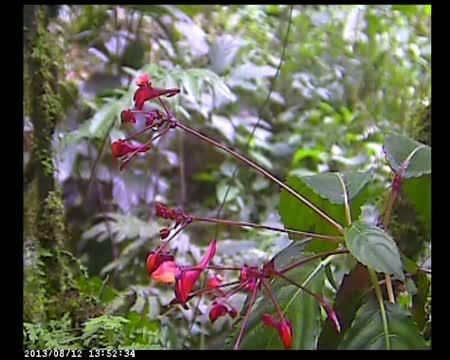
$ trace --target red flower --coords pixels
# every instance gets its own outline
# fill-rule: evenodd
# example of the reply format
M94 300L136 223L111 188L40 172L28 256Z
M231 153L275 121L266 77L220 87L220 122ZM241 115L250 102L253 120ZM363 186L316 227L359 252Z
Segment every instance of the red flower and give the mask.
M285 320L281 321L277 320L269 314L264 314L262 318L264 325L272 327L278 330L279 334L286 349L290 349L292 347L293 335L292 325L289 320Z
M212 307L209 313L209 316L211 323L214 323L218 318L227 315L225 314L229 314L231 318L235 318L237 316L237 312L233 307L224 305L225 304L214 302Z
M179 268L177 264L173 261L165 261L153 272L151 276L153 280L154 280L161 283L168 284L174 283L176 278L176 272L177 274Z
M146 73L145 73L141 75L136 79L136 85L140 86L138 87L145 86L150 86L151 84L151 80L150 76Z
M145 114L146 124L146 126L151 126L155 124L157 120L161 120L163 117L163 115L158 110L154 110Z
M147 258L147 271L150 277L152 274L163 262L168 261L173 261L174 259L173 255L172 255L165 253L158 252L156 253L152 251Z
M145 152L151 149L149 145L144 145L137 143L133 144L129 142L119 139L111 144L111 148L113 157L118 158L133 152L135 151L140 152Z
M164 228L160 230L160 236L162 240L163 238L163 240L167 238L170 234L171 230L170 228Z
M176 297L183 306L185 306L189 295L193 289L196 282L199 278L201 274L205 269L214 256L216 252L217 246L217 241L213 240L209 246L207 251L200 263L192 268L186 269L188 270L181 269L176 277L176 281L175 290Z
M341 331L341 327L337 316L336 313L332 307L331 303L325 298L321 297L319 301L325 310L328 316L328 317L332 322L337 332L340 333Z
M127 122L135 124L136 122L135 114L130 110L129 109L127 110L123 110L121 113L121 119L122 123L127 123Z
M247 283L244 287L244 289L249 291L253 291L258 284L258 280L260 276L260 273L256 267L250 267L246 265L244 265L241 270L240 279L241 283Z
M216 288L222 284L223 280L221 276L217 275L212 277L207 281L207 288Z
M176 221L176 225L189 222L191 219L189 215L181 209L172 209L167 206L167 205L160 203L156 202L158 203L155 203L156 215L164 219L170 219Z
M133 99L135 102L135 106L138 110L142 110L144 103L149 100L163 96L171 97L180 93L180 89L176 88L170 89L161 89L152 87L149 75L147 74L142 74L136 81L137 86L138 84L138 88L135 93Z

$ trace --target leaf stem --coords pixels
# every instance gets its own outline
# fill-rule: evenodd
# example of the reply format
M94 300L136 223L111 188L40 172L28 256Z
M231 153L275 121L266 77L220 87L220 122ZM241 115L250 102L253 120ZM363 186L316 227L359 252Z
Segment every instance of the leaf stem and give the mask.
M175 124L175 126L219 148L235 157L243 162L264 176L277 184L286 191L299 200L308 207L319 215L322 219L326 221L338 230L342 235L344 231L343 227L304 197L292 188L280 180L272 174L255 163L244 156L241 155L235 151L204 135L178 121Z
M344 198L344 202L345 212L347 223L348 226L351 226L352 222L351 217L351 212L349 202L348 195L344 181L342 178L341 174L337 173L337 175L341 183L343 191Z
M385 337L386 345L386 349L390 351L391 347L389 336L389 331L387 318L385 306L381 290L377 276L374 270L368 268L369 273L371 277L374 287L376 295L379 305L381 313L382 321L383 325L383 329Z

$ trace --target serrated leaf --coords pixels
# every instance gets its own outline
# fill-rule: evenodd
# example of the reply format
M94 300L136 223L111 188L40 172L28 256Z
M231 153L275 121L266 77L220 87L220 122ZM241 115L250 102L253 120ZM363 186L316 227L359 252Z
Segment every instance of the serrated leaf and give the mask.
M337 176L333 174L329 175L321 174L317 175L300 177L296 176L289 176L287 184L340 224L346 224L345 210L343 200L340 199L343 194L343 189L342 184ZM284 191L281 191L280 200L279 212L285 228L303 231L310 231L322 234L335 235L340 235L337 230L318 216L315 212L291 195ZM351 210L352 219L358 219L361 212L361 207L366 201L368 194L366 186L369 177L369 173L347 172L343 172L342 177L349 193L349 199ZM311 244L309 250L314 251L324 251L336 248L336 244L332 244L316 239ZM339 201L339 203L334 203L327 198L329 197L335 201ZM334 187L325 187L325 183L329 185Z
M400 170L400 168L405 160L409 159L409 164L403 178L419 177L425 174L431 174L431 147L411 139L403 135L394 134L387 137L383 148L387 159L392 169L396 172Z
M393 274L402 281L404 278L403 267L399 251L395 242L389 235L380 228L358 221L353 223L351 227L345 230L345 239L347 247L351 254L357 258L361 263L376 271L389 274Z
M420 218L426 226L428 230L431 230L431 175L426 175L418 178L412 178L408 179L404 182L403 187L404 192L410 201L414 206Z
M315 192L323 198L327 199L334 204L344 204L344 195L346 191L349 200L353 199L365 186L368 182L372 175L372 171L362 172L350 171L352 172L334 173L325 173L309 176L302 177L302 180Z
M346 333L342 342L338 347L342 350L386 350L386 344L381 315L378 304L373 299L369 299L358 311L354 320L350 328ZM404 310L399 304L394 304L384 301L385 305L389 332L390 345L392 350L423 350L427 349L426 343L418 330L409 313Z

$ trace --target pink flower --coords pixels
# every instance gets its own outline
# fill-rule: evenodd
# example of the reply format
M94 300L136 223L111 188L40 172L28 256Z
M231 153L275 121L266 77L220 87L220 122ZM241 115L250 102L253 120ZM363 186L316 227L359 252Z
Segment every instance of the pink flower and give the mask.
M176 277L175 291L176 297L179 301L181 305L185 306L189 296L201 274L209 264L216 252L217 246L217 241L213 240L209 246L208 249L200 263L192 268L191 266L187 269L180 269L180 270Z
M176 278L176 272L177 274L179 268L177 264L173 261L165 261L153 272L151 276L153 280L154 280L161 283L168 284L174 283Z
M147 271L150 277L152 274L163 262L168 261L173 261L174 259L173 255L171 255L167 253L156 252L156 253L152 251L148 256L147 259Z
M217 275L208 279L207 284L207 288L216 288L222 284L223 280L221 276Z

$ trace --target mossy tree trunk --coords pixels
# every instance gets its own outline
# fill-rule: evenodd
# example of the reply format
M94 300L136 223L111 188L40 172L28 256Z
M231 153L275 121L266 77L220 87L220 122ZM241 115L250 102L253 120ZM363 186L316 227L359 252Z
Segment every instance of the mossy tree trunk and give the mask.
M24 209L32 218L29 222L25 221L25 226L32 226L28 231L40 250L41 260L44 267L46 279L46 291L47 295L58 293L61 289L62 265L58 255L58 249L62 249L66 233L64 209L60 188L55 180L55 167L52 148L52 139L55 127L62 115L62 108L58 88L63 62L62 50L56 37L48 31L48 25L52 10L47 6L32 5L24 7L25 73L25 96L26 112L33 124L33 129L31 157L24 174L24 180L29 182L31 189L26 189Z

